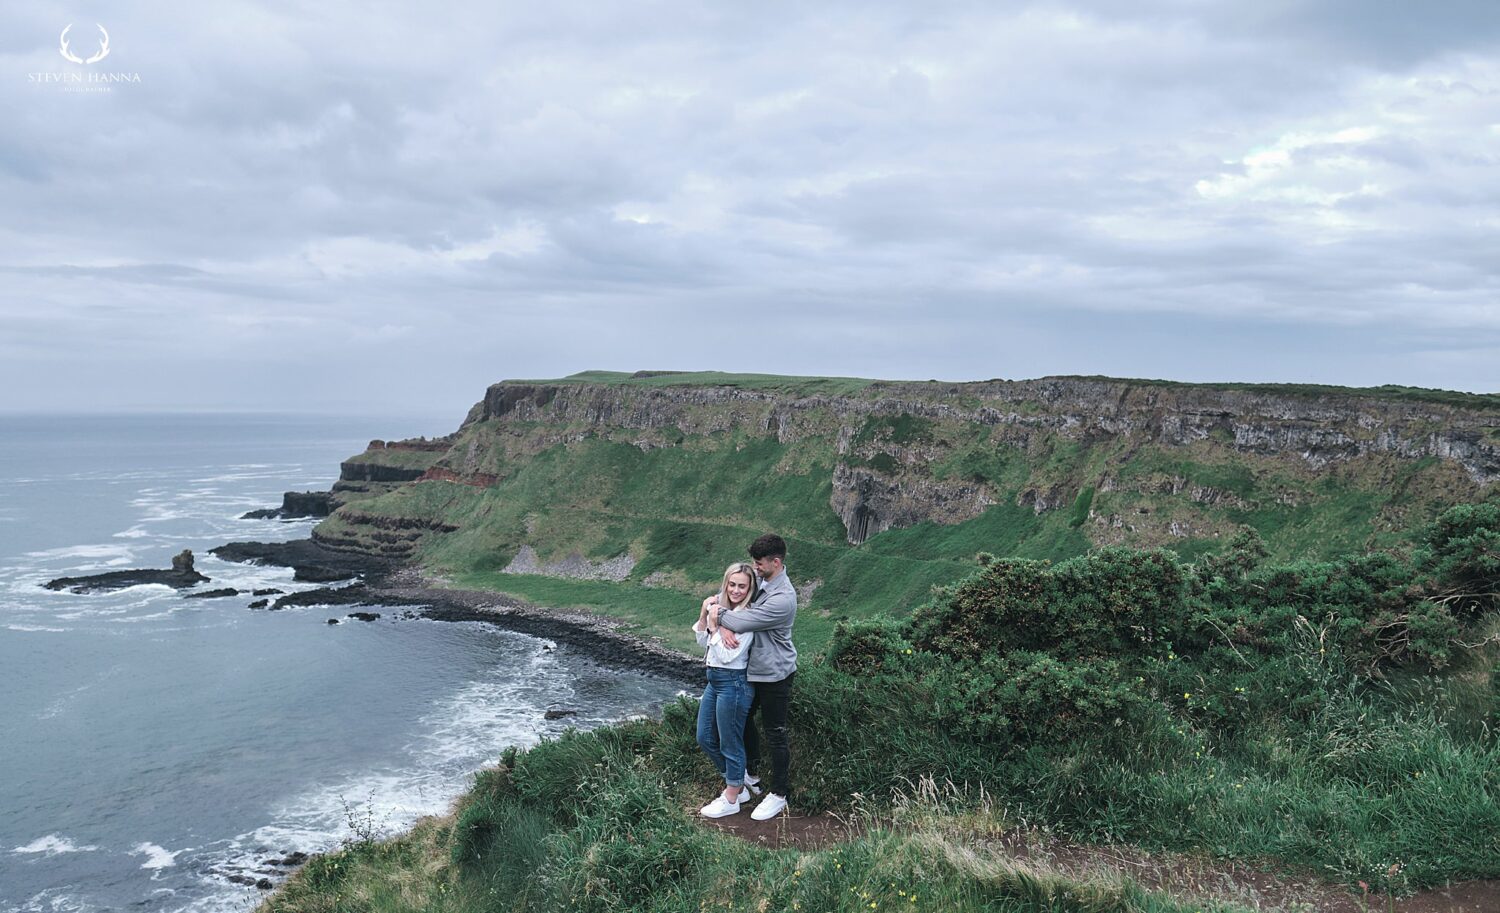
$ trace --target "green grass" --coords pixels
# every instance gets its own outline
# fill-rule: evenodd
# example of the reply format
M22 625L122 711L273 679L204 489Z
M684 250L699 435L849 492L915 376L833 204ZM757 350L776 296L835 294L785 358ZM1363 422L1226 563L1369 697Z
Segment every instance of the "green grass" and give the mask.
M650 762L655 752L671 752L679 733L655 722L638 722L586 734L572 734L508 758L506 765L481 774L453 817L421 823L413 833L388 843L362 842L309 863L260 908L267 913L388 913L419 910L452 913L487 911L639 911L667 913L806 911L933 913L1188 913L1240 913L1235 905L1174 898L1140 888L1126 880L1070 876L1039 862L1023 866L955 826L955 820L930 813L908 815L899 823L874 821L856 838L820 851L771 850L692 824L674 778Z
M886 385L921 384L916 381L881 381L859 378L772 375L713 372L621 372L592 370L579 372L563 378L542 380L511 380L506 383L529 384L602 384L653 387L676 386L727 386L810 395L816 394L843 395L858 393L877 383ZM1157 379L1121 378L1092 375L1056 375L1039 380L1080 380L1129 385L1247 392L1308 398L1347 397L1429 403L1485 410L1500 409L1500 394L1467 392L1396 385L1365 387L1288 383L1216 382L1195 383ZM996 381L941 383L944 392L955 388L960 396L968 383L987 384Z
M534 575L507 574L496 571L473 571L452 577L454 585L464 588L489 590L516 596L533 603L559 610L582 609L626 621L632 633L643 634L657 638L670 646L689 654L701 653L690 630L697 617L700 601L677 590L652 588L601 581L574 580ZM807 631L799 623L797 632L800 640Z
M1061 375L1051 379L1069 379L1161 387L1235 391L1299 397L1356 397L1373 399L1422 402L1485 410L1500 409L1500 394L1466 392L1388 384L1371 387L1346 387L1333 385L1286 383L1211 382L1194 383L1155 379L1132 379L1091 376Z
M1251 466L1243 459L1232 459L1227 456L1218 462L1207 462L1174 455L1158 449L1143 449L1117 470L1122 482L1134 482L1148 476L1158 475L1179 477L1197 485L1231 493L1247 500L1256 498L1260 492Z
M1084 554L1090 545L1080 530L1069 525L1068 517L1056 511L1038 515L1031 509L1007 501L991 506L975 519L947 526L926 521L904 529L888 530L866 541L861 548L874 553L927 561L969 561L980 552L1022 558L1059 559Z
M598 384L649 387L694 386L719 386L802 395L848 395L862 391L877 381L863 378L799 376L714 372L630 372L596 371L579 372L563 378L546 380L509 380L505 383L522 384Z
M1250 860L1294 878L1323 877L1403 891L1447 880L1500 875L1494 838L1500 830L1492 772L1500 762L1494 746L1462 745L1428 715L1394 715L1356 696L1299 730L1275 728L1229 741L1185 723L1146 742L1086 738L1005 754L966 744L933 727L919 725L910 699L818 666L799 682L793 720L797 777L818 786L866 828L854 838L818 851L768 850L692 824L692 807L713 791L713 776L692 739L693 701L671 704L661 720L642 720L546 742L480 774L452 817L422 821L413 832L389 842L364 841L310 863L262 906L265 913L356 913L590 910L683 913L705 910L963 911L1169 913L1244 909L1212 898L1170 897L1122 880L1080 879L1039 860L1021 866L993 838L1022 821L1043 822L1075 840L1134 844L1157 853L1183 851L1192 869L1211 867L1215 859ZM875 731L857 714L878 710L885 725ZM937 790L920 788L916 774L936 775ZM857 784L865 804L847 805Z
M1500 742L1495 735L1500 716L1500 620L1495 601L1446 635L1455 652L1429 667L1401 653L1374 653L1358 621L1442 630L1425 596L1463 580L1494 590L1495 564L1470 546L1500 529L1500 516L1484 505L1457 509L1418 536L1428 550L1408 560L1378 554L1327 562L1269 563L1250 545L1189 568L1160 553L1114 549L1063 562L997 561L943 590L906 623L870 610L859 623L838 627L816 610L796 630L802 656L791 708L794 801L800 812L830 810L863 823L856 837L816 852L770 851L695 825L692 810L720 785L694 741L696 702L683 698L665 707L660 720L638 720L502 753L501 766L482 773L454 815L385 843L365 840L309 864L266 904L267 912L563 910L858 910L1169 911L1234 909L1211 898L1174 898L1122 881L1088 880L1042 864L1019 866L993 838L1025 821L1074 844L1131 845L1153 854L1182 854L1199 871L1221 860L1398 894L1462 879L1500 877ZM609 611L644 629L671 624L682 644L697 600L617 584L473 573L456 582L514 592L545 603ZM864 562L854 588L910 581L920 568L965 571L964 563L793 542L803 563L831 575L848 561ZM1273 592L1290 573L1319 587L1304 620ZM698 530L662 550L693 549Z
M1339 483L1329 476L1311 485L1301 503L1291 506L1262 502L1250 510L1231 508L1224 513L1231 521L1253 527L1270 546L1275 556L1352 554L1371 546L1372 522L1381 509L1383 500L1380 493Z

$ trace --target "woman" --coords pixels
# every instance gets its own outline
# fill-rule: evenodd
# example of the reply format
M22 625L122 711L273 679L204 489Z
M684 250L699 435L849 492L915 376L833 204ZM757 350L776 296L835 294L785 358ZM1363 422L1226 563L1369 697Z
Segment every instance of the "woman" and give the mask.
M700 704L696 739L724 779L726 785L722 794L699 811L705 817L716 818L738 813L741 801L750 799L747 791L742 797L746 782L744 736L745 724L754 694L746 676L749 648L754 635L739 633L737 648L731 649L723 646L718 625L719 615L748 606L756 594L758 586L753 567L746 562L728 566L722 580L721 589L716 601L706 601L693 628L699 645L706 648L707 684Z

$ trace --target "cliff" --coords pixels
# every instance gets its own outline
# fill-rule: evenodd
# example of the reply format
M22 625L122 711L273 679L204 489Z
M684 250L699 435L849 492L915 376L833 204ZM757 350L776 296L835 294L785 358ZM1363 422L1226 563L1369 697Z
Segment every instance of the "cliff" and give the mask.
M861 574L910 575L915 584L891 598L920 598L926 585L955 577L945 567L983 551L1058 559L1104 544L1168 546L1191 558L1246 527L1258 530L1275 555L1327 554L1390 545L1446 505L1484 497L1500 474L1500 397L1419 390L1188 384L1081 377L952 384L706 374L593 372L553 381L508 381L492 385L453 435L433 441L381 443L345 463L335 494L342 504L314 533L326 545L421 562L442 570L542 573L684 588L712 580L750 537L771 528L792 539L802 586L831 583L819 601L828 606L872 589ZM941 565L914 570L896 560Z

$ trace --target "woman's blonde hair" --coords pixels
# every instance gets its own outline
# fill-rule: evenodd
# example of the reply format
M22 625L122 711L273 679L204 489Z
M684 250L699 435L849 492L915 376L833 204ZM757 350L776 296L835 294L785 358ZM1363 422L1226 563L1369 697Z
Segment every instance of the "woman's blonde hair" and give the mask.
M748 604L755 598L759 591L759 582L752 565L747 562L739 562L729 565L722 578L720 591L720 605L730 608L738 608ZM737 606L730 606L727 594L727 587L731 576L737 573L743 573L747 575L750 582L749 592L744 602Z

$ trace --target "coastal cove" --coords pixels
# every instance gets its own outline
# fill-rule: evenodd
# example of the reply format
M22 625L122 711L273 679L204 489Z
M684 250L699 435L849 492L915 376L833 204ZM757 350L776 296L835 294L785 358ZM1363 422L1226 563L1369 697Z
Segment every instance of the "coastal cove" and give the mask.
M360 833L397 833L425 814L441 813L505 747L654 711L684 686L678 675L623 668L611 659L627 645L534 626L504 630L473 608L420 603L418 591L369 607L376 621L351 621L355 606L297 606L273 612L248 609L254 591L308 592L319 585L296 581L290 568L219 560L209 550L234 540L287 541L307 536L312 520L240 520L245 512L276 503L284 490L326 488L340 458L382 429L437 430L419 420L383 419L379 427L348 417L154 415L122 417L4 417L0 432L0 665L7 673L7 700L0 707L0 822L0 911L246 910L265 894L256 883L279 883L301 853L325 852ZM237 589L243 596L194 599L160 584L89 594L45 591L48 579L168 566L183 548L195 551L197 571L212 578L193 590Z

